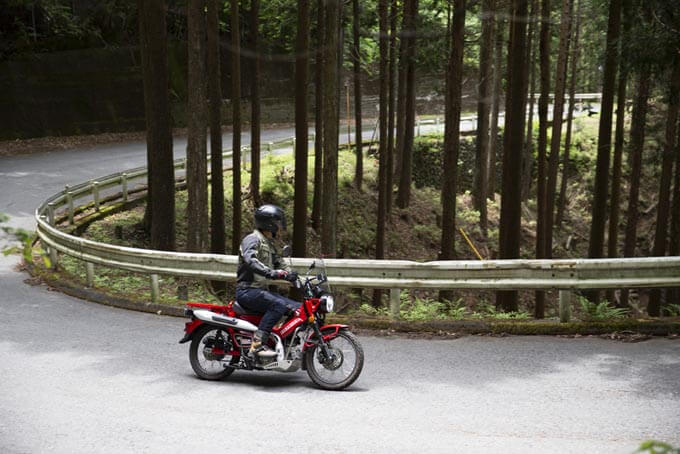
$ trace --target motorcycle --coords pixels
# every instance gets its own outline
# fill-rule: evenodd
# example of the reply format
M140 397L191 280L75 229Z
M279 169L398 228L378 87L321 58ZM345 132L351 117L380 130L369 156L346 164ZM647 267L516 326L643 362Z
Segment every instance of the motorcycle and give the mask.
M185 326L185 335L179 343L191 342L189 352L191 366L198 377L207 380L223 380L236 370L294 372L305 369L312 382L319 388L329 390L341 390L351 385L361 373L364 360L363 348L354 334L350 332L347 325L337 324L325 324L325 315L333 311L335 303L322 260L315 260L304 277L297 277L292 285L303 293L303 304L293 313L272 329L268 342L277 356L263 357L248 354L252 339L263 314L250 312L233 300L225 306L190 302L185 309L185 315L191 319ZM288 248L284 248L284 256L289 255Z

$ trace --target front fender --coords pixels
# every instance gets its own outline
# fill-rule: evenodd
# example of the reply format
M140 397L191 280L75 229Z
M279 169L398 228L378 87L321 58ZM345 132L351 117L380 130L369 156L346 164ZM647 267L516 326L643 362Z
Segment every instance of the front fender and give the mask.
M329 324L321 327L320 328L322 335L323 340L326 342L336 337L341 330L348 329L349 327L348 325L338 324ZM318 343L316 333L312 333L305 343L302 350L303 352L310 348Z

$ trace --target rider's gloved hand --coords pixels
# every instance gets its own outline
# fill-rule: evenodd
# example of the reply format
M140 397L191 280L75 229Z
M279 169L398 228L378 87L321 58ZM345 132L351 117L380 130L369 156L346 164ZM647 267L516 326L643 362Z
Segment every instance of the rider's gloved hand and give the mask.
M299 274L295 271L291 271L287 273L287 275L283 278L286 280L290 282L295 282L298 278Z
M265 276L269 279L276 280L284 280L288 276L289 272L285 270L272 270Z

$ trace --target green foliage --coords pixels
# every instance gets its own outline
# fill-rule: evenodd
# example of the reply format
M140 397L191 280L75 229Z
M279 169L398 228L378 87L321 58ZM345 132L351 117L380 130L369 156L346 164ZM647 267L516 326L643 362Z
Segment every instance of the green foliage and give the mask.
M59 51L92 47L121 46L137 43L138 24L136 3L122 0L105 0L94 2L80 3L64 0L45 0L39 1L11 0L3 8L3 16L8 19L0 19L0 27L3 31L3 39L0 45L0 60L17 54Z
M1 225L9 221L9 216L3 213L0 213L0 230L4 232L8 237L9 241L9 245L1 250L4 256L17 253L21 253L27 262L32 262L31 248L37 234L21 228L15 228Z
M585 298L579 295L578 300L582 314L582 319L585 321L595 321L604 320L625 318L629 311L623 308L617 308L611 305L608 301L604 300L599 303L594 303Z
M442 171L443 165L441 136L426 136L415 141L413 148L413 181L416 187L420 188L427 186L436 188L441 187Z
M471 314L472 318L486 319L487 318L503 320L526 320L531 318L530 314L522 311L516 312L506 312L498 311L494 305L487 303L482 303L478 305L478 309Z
M435 225L427 224L417 224L413 226L413 232L422 240L430 243L435 244L440 240L441 236L441 229Z
M369 304L365 303L359 307L360 314L372 316L387 316L387 309L383 307L379 308L375 308Z
M667 304L662 309L664 314L670 316L676 317L680 316L680 304Z
M636 454L646 453L653 454L680 454L680 448L676 448L671 445L667 443L662 442L653 440L649 440L641 443L640 447L633 453Z
M416 296L412 298L407 291L402 291L400 297L401 301L400 316L403 320L410 321L449 320L459 320L464 318L467 313L466 307L462 305L461 300L450 302L440 302L428 297L421 298Z
M438 134L416 137L413 148L413 182L417 188L428 187L441 188L443 172L443 135ZM461 138L458 159L458 191L471 190L473 185L475 162L475 140L471 138Z
M150 279L148 275L117 269L108 268L96 265L94 277L94 288L104 293L137 301L151 301ZM177 298L177 287L182 284L187 286L189 300L207 302L219 302L208 289L203 281L187 281L179 278L160 276L159 280L160 298L161 302L182 305L186 302ZM64 254L60 259L59 266L60 279L70 281L82 286L86 286L86 268L84 262ZM46 262L45 267L49 268L50 263Z
M592 168L595 162L597 154L597 129L599 124L596 118L578 117L573 120L572 133L572 141L570 149L570 162L576 172L582 172Z

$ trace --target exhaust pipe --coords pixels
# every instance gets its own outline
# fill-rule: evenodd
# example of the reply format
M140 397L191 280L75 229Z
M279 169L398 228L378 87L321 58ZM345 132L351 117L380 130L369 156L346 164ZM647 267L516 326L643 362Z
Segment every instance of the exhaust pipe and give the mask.
M209 324L230 328L254 332L258 330L257 326L247 321L214 313L208 310L194 310L192 316Z

